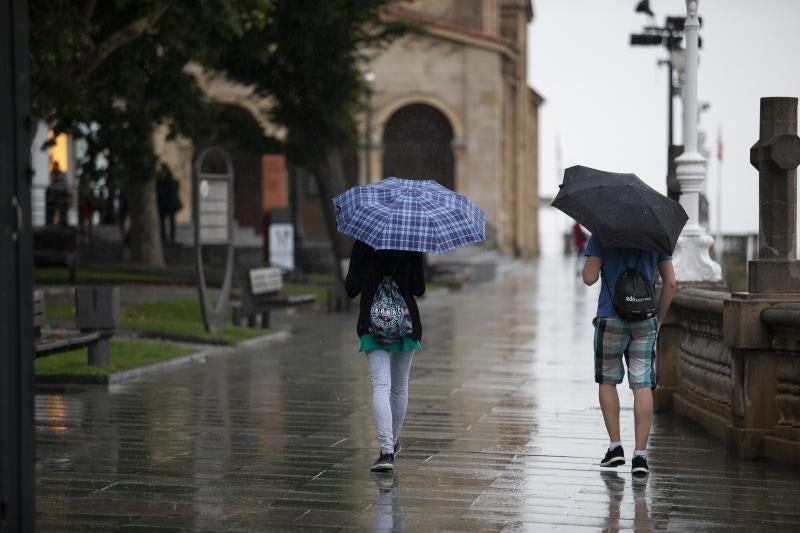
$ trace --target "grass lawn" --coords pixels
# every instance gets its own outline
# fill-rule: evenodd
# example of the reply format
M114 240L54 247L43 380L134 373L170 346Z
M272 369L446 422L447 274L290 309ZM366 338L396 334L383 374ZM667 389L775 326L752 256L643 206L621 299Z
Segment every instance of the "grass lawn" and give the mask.
M329 291L327 287L317 285L295 284L285 284L281 292L284 296L290 296L308 294L316 294L318 304L325 308L327 307L329 295Z
M45 316L48 321L57 321L72 322L74 325L75 313L75 308L73 303L69 303L65 301L52 298L47 298L45 295Z
M269 333L269 330L236 326L230 325L232 310L229 308L226 318L226 324L222 333L217 335L211 334L206 332L203 325L199 302L196 298L189 300L177 300L166 302L126 304L122 305L121 314L122 328L126 330L187 336L208 340L222 340L232 343L262 336Z
M231 315L230 309L226 320L227 324L221 334L215 335L206 332L203 325L199 302L196 298L165 302L121 304L121 329L129 331L178 336L191 337L201 340L222 340L233 343L262 336L268 334L269 330L241 327L230 325ZM51 299L46 299L46 316L49 321L57 320L74 323L74 305L68 302Z
M426 294L430 292L432 292L443 289L449 287L446 285L441 283L435 282L426 282Z
M158 274L142 273L119 271L110 271L79 268L76 273L79 283L126 283L185 284L188 280L175 276L166 276ZM59 267L41 267L34 269L34 280L37 285L59 285L70 284L68 269Z
M93 367L88 365L86 348L40 358L35 360L35 375L52 375L101 376L141 367L187 355L193 352L193 349L162 342L133 339L111 339L111 362L108 368Z
M309 283L316 284L331 284L334 280L334 273L326 272L317 272L313 273L305 274L305 278Z

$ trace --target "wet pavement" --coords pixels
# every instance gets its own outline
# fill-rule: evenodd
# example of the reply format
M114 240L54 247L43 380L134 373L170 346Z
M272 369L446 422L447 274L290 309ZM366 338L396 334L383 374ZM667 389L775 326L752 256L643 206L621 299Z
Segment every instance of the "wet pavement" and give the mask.
M189 530L226 531L641 531L751 531L800 530L800 471L773 463L743 463L728 455L718 443L669 416L657 415L650 447L651 475L645 481L633 480L627 466L611 472L595 466L607 443L593 381L591 321L597 293L576 283L570 258L542 258L526 273L456 293L434 292L420 304L425 329L423 349L416 354L411 379L409 409L395 474L371 474L367 468L376 455L367 362L356 351L353 315L304 316L292 319L293 338L286 344L251 348L111 388L40 389L36 399L37 439L38 531ZM632 451L633 427L631 393L621 388L623 444Z

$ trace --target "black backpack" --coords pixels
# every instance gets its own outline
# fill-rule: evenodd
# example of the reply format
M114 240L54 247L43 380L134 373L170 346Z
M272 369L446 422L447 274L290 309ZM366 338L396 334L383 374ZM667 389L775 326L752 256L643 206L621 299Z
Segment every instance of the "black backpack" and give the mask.
M620 319L629 322L637 322L657 317L657 304L654 284L650 282L644 274L636 269L628 266L617 280L612 301L613 306Z

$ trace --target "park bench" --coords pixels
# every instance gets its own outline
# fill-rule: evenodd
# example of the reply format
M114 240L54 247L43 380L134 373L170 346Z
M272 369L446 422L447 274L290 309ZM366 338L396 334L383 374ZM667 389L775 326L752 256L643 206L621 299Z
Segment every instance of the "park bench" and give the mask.
M34 266L65 266L69 271L69 282L74 282L76 278L78 239L78 233L74 228L52 225L33 228L33 252Z
M243 274L241 280L242 296L240 301L233 304L233 324L238 325L246 324L250 327L256 327L256 318L260 318L260 324L262 328L270 328L270 312L279 309L316 302L316 294L293 295L287 296L279 294L283 287L283 279L281 269L272 267L247 269Z
M119 292L117 288L107 287L77 288L75 292L76 308L76 330L52 330L44 334L43 330L47 325L45 311L43 291L39 290L33 292L34 358L42 357L86 347L88 348L88 365L107 367L110 362L110 340L119 322Z

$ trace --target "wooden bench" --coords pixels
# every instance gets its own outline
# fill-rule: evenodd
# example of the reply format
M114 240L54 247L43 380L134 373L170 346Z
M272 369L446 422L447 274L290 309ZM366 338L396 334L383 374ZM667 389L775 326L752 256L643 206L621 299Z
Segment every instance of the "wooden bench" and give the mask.
M283 284L282 271L278 268L267 267L251 269L244 272L241 280L242 294L241 301L233 303L233 324L238 325L245 323L250 327L256 327L256 319L260 317L260 324L262 328L270 328L270 312L273 310L316 302L316 294L309 294L286 296L280 294Z
M33 252L34 266L65 266L69 271L69 282L74 282L76 278L78 239L78 233L74 228L51 225L49 226L37 227L33 229Z
M80 330L55 330L43 335L43 330L47 325L45 311L43 291L39 290L33 292L34 357L37 358L88 347L88 365L106 367L110 364L110 339L118 322L119 310L119 301L117 288L81 288L76 290L76 324Z

